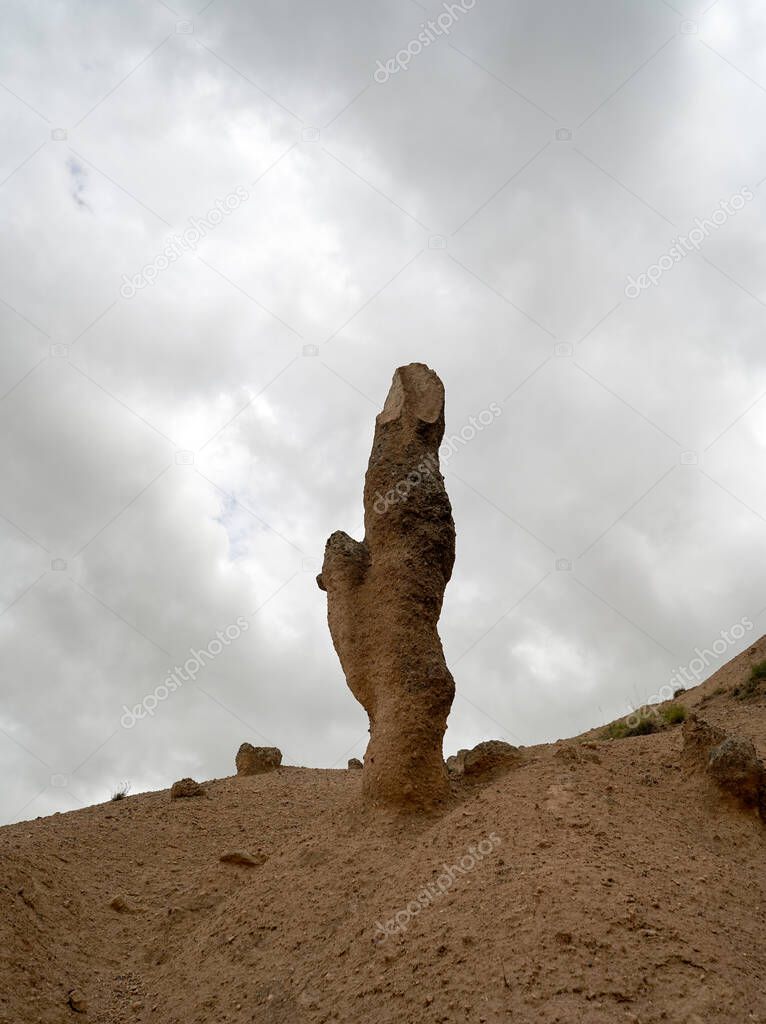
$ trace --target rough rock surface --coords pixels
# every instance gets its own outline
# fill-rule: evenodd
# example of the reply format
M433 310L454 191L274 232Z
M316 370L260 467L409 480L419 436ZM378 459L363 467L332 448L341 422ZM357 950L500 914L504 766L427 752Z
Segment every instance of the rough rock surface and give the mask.
M364 489L365 540L358 542L343 532L334 532L327 541L322 572L316 582L327 592L329 629L349 687L370 717L370 738L364 761L362 795L370 803L418 809L429 808L445 800L449 791L441 744L454 694L454 680L446 664L437 628L445 587L451 576L455 554L455 532L451 508L439 467L438 450L444 434L444 388L436 373L422 363L397 368L383 408L377 419Z
M723 790L749 808L757 808L766 821L766 770L752 742L739 736L732 736L695 715L691 715L684 724L683 732L684 744L683 752L687 763L703 770Z
M705 768L710 750L722 742L726 737L726 732L719 727L712 725L707 721L695 714L690 714L684 723L682 728L683 742L683 758L690 767Z
M171 799L175 799L200 796L204 796L205 792L203 787L193 779L188 777L177 781L172 785L170 792Z
M282 759L282 752L277 747L256 747L245 741L240 747L236 756L236 767L238 775L246 775L261 774L274 770L280 766Z
M519 763L522 759L522 755L518 748L504 741L496 740L488 740L478 744L473 748L460 750L454 755L447 759L447 766L450 773L455 775L478 776L509 768Z
M88 1008L88 1001L84 994L78 990L72 990L68 995L68 1003L71 1009L79 1013L86 1013Z
M748 807L759 807L763 813L766 806L764 799L766 792L766 773L752 743L739 737L729 737L710 751L708 758L708 772L719 785L736 797Z
M468 775L481 774L518 764L522 756L518 748L504 741L496 740L488 740L480 743L466 753L463 758L464 774Z

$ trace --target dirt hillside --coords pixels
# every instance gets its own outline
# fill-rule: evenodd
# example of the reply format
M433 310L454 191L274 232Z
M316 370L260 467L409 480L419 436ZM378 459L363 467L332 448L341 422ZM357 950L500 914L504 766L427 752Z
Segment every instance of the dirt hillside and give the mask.
M673 725L653 734L606 740L603 728L562 743L525 749L519 764L500 776L454 779L450 810L436 817L383 817L361 809L361 772L281 767L268 774L205 782L205 796L171 800L167 790L0 828L0 1022L10 1024L128 1024L250 1024L452 1022L535 1024L656 1024L766 1024L766 827L755 811L744 810L686 765L681 753L683 726ZM764 638L701 685L678 696L676 702L728 732L752 740L762 758L766 756L766 680L742 694L753 664L766 658ZM251 863L219 859L241 851Z

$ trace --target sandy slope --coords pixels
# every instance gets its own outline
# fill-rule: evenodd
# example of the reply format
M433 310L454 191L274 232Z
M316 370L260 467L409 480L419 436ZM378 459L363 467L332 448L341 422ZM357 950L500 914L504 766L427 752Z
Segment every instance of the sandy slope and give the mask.
M528 749L526 764L489 783L456 786L452 809L439 818L403 821L364 813L359 803L360 772L283 768L270 775L218 780L206 785L208 797L171 801L166 790L0 829L0 1022L182 1024L240 1022L512 1022L517 1024L642 1022L766 1024L766 829L757 818L736 808L682 768L680 729L633 739L600 741L598 731L572 742ZM719 690L743 681L752 661L766 657L765 639L680 700L712 721L752 739L766 756L766 699L742 702ZM480 843L483 854L441 894L435 881ZM220 855L235 848L249 851L261 864L250 868L219 862ZM399 910L404 930L382 937L375 923L391 921ZM408 916L406 906L431 883L428 906ZM67 1002L73 988L87 998L87 1013L76 1013ZM123 896L127 911L109 906L115 896Z

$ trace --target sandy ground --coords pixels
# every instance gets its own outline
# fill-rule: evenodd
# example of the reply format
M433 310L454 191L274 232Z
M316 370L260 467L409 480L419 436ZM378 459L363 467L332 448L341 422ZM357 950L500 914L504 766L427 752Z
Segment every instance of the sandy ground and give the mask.
M680 727L650 736L604 741L599 730L568 742L527 749L523 765L484 783L455 783L452 806L439 817L399 819L361 809L361 772L284 768L267 775L206 782L207 796L171 801L167 790L0 828L0 1021L16 1024L91 1021L106 1024L289 1024L330 1021L371 1024L468 1021L478 1024L766 1023L766 826L682 767ZM756 700L737 701L728 691L747 677L751 663L766 657L765 639L679 700L711 721L752 740L766 756L766 686ZM220 862L221 854L244 850L256 861L249 866Z

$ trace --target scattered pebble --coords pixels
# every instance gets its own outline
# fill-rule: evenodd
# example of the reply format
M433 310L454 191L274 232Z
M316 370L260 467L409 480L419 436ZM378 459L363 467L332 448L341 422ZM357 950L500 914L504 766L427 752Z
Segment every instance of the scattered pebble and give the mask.
M69 992L68 1003L72 1010L79 1013L87 1013L88 1003L86 996L79 990L76 989Z

